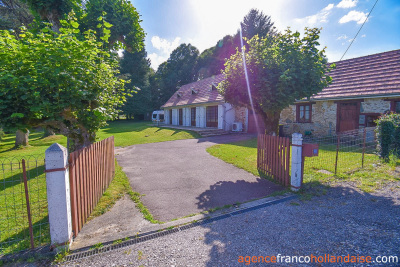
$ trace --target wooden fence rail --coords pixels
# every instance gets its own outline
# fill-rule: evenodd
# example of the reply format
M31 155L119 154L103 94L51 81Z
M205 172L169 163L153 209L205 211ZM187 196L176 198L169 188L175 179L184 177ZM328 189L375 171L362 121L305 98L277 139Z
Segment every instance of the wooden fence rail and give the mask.
M259 134L258 137L257 162L257 167L259 171L268 176L269 176L284 186L290 186L290 177L289 173L290 169L290 139L285 137L272 136L263 134Z
M114 148L114 136L108 138L77 151L70 154L69 159L69 168L70 190L71 203L72 223L72 227L75 238L76 237L106 189L107 189L114 176L115 171Z

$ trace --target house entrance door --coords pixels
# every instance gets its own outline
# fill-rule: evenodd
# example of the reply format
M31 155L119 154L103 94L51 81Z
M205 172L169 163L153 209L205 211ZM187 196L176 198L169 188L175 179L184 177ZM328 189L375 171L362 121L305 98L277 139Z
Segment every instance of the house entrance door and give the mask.
M360 107L360 103L358 102L352 102L348 103L338 103L338 111L337 122L338 128L337 126L337 131L340 132L348 131L358 129L359 113Z
M218 127L218 106L207 106L206 109L206 127Z
M195 128L196 124L196 108L194 107L192 108L191 109L191 126L194 126Z
M179 125L183 125L183 109L179 109Z

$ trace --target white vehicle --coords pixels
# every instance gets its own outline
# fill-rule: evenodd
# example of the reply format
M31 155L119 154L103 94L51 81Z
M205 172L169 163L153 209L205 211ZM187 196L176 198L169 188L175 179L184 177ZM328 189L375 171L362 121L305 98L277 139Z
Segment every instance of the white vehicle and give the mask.
M164 122L164 111L162 110L155 110L157 111L153 111L152 116L152 121L153 123L157 123Z

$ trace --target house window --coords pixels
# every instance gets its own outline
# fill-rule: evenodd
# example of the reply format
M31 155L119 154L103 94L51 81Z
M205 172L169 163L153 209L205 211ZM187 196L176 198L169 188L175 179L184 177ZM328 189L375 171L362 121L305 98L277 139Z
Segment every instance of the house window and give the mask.
M393 111L396 113L399 113L400 115L400 101L393 101L394 109Z
M400 114L400 99L393 99L389 100L390 102L390 110L391 112Z
M312 104L310 103L306 103L308 104L298 104L296 107L296 118L297 122L304 123L309 123L311 122L312 112Z

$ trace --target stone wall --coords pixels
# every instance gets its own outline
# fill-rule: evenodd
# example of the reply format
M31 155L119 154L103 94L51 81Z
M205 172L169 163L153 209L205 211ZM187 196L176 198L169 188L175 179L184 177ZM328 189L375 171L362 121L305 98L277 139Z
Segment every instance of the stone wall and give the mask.
M361 103L360 109L360 113L384 113L388 111L390 111L390 101L386 101L383 99L364 99L364 102Z
M283 130L285 135L290 135L295 132L298 132L303 134L310 133L317 136L330 135L336 133L337 104L332 101L318 101L314 104L312 104L312 123L296 123L296 106L292 105L284 109L281 113L280 124L284 125ZM390 109L390 101L384 101L382 98L376 99L364 99L360 106L360 114L367 113L383 113Z

